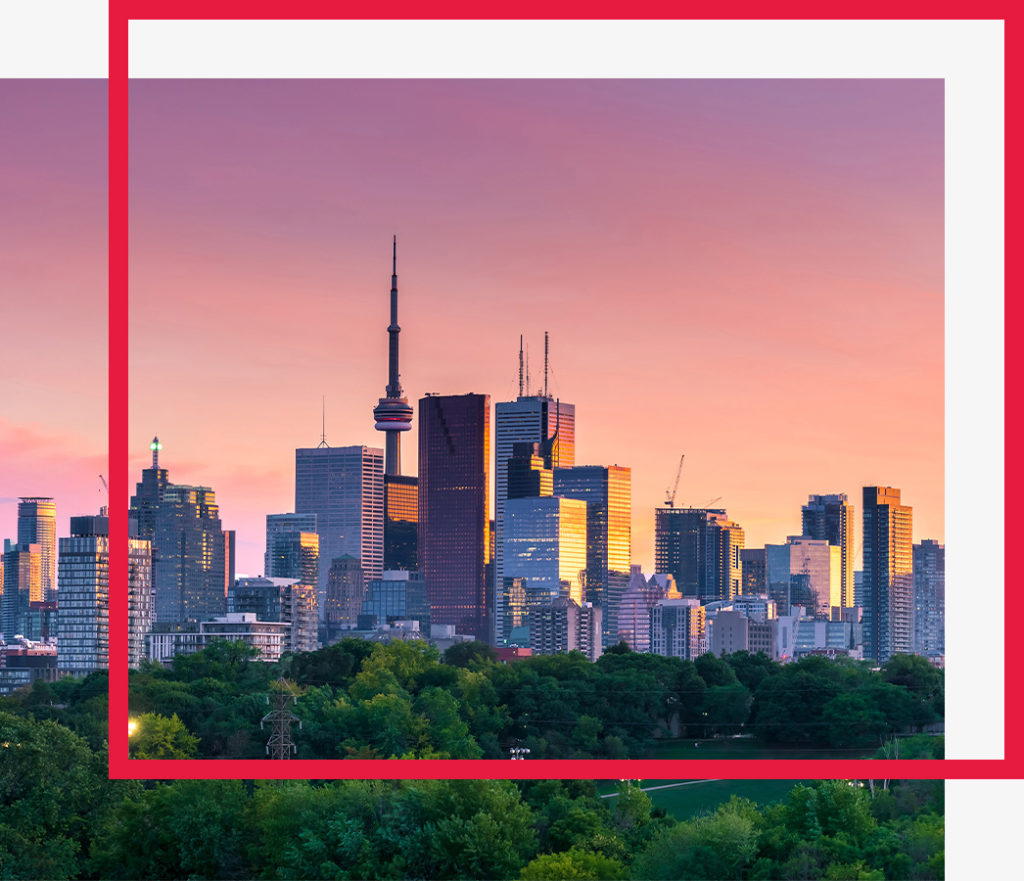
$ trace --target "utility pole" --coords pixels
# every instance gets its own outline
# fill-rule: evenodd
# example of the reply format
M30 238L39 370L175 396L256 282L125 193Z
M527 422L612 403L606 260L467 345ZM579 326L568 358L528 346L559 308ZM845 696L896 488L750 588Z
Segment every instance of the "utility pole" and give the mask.
M266 696L267 703L271 704L273 698L273 709L261 719L260 726L262 731L266 722L271 723L271 735L267 743L266 752L273 759L290 759L297 749L291 737L291 723L297 721L301 730L302 722L288 710L288 702L295 704L296 698L288 682L281 676L273 686L273 694Z

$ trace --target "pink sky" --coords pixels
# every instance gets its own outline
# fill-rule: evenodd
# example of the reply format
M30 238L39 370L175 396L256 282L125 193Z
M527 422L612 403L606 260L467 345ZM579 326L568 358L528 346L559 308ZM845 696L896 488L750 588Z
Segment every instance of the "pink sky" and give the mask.
M863 484L897 485L914 509L914 540L943 536L943 93L941 81L249 81L137 81L132 83L131 481L148 462L148 439L159 433L171 481L214 486L226 527L238 530L239 572L261 572L264 515L292 510L294 448L319 441L321 395L326 395L328 443L384 445L370 414L385 385L391 234L398 233L402 382L411 401L425 393L489 393L495 402L515 397L519 333L527 335L535 380L541 372L544 329L551 331L552 392L577 406L577 463L627 465L633 469L634 561L653 568L653 512L687 453L677 503L701 505L717 497L756 547L799 532L800 507L809 493L848 492L859 509ZM414 431L402 451L404 470L416 473ZM53 355L65 374L73 361L62 350Z
M107 475L107 211L107 84L105 80L5 80L0 80L0 147L4 170L0 177L0 288L3 303L0 372L4 384L0 428L0 539L16 537L17 497L27 495L53 496L58 506L58 535L67 535L69 515L94 512L108 500L98 475Z

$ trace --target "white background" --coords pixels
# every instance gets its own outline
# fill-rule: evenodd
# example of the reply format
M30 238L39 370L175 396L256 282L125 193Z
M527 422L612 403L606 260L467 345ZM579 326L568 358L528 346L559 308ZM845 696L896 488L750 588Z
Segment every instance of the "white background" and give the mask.
M943 77L947 88L946 520L948 605L947 628L947 754L952 758L999 758L1002 754L1002 545L992 546L993 525L1003 523L1002 188L1002 22L326 22L225 23L136 22L131 28L131 74L135 76L188 77L447 76L508 77ZM39 0L32 4L0 1L0 77L105 77L107 68L106 4L95 0ZM951 781L947 789L947 877L995 878L1008 876L1024 781Z

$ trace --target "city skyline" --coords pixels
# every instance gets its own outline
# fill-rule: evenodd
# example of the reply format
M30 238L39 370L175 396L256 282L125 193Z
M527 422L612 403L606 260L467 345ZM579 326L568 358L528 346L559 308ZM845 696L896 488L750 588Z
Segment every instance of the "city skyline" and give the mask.
M385 393L391 236L398 234L403 389L410 402L426 394L488 394L494 403L516 398L520 332L530 346L532 385L539 385L544 330L551 332L550 392L577 406L577 463L632 468L634 561L653 564L653 508L663 502L681 453L688 454L676 503L699 505L716 497L756 546L799 532L801 508L810 493L849 493L872 483L900 486L917 513L918 536L942 540L942 87L939 81L443 81L174 82L140 82L133 92L131 423L133 442L159 433L181 479L216 486L226 524L239 532L238 572L256 572L262 555L262 517L289 508L291 451L319 441L324 396L328 444L382 446L368 410ZM417 474L415 444L407 443L402 472Z

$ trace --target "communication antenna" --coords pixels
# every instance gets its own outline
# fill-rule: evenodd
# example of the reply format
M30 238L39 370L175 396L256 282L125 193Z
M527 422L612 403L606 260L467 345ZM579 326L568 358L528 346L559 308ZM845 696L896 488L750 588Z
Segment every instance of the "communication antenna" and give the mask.
M322 396L322 430L320 442L317 448L325 448L330 446L326 443L325 426L325 396Z
M548 394L549 355L549 336L548 331L545 331L544 366L544 387L543 394L546 399Z
M530 394L530 387L531 389L530 380L529 357L529 350L527 345L526 350L526 384L527 394Z
M524 367L523 344L523 335L521 334L520 339L519 362L519 373L518 377L519 397L523 397L524 385Z
M274 709L269 712L260 720L261 731L269 720L271 727L271 735L267 742L266 751L271 758L280 760L291 759L297 748L291 737L291 722L298 722L300 730L302 726L302 721L288 710L289 698L294 705L296 698L289 683L281 676L273 686L274 694L265 696L269 705L272 697Z

